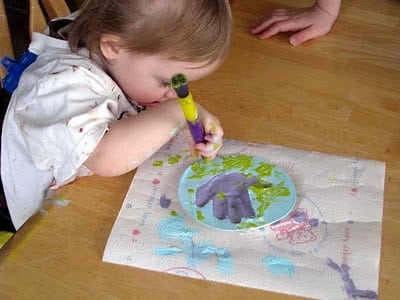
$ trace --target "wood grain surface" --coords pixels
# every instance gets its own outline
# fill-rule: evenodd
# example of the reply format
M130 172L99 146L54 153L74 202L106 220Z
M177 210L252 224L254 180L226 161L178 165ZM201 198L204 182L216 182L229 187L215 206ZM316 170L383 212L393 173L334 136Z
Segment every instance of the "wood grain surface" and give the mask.
M223 125L226 137L245 141L275 144L293 148L385 161L386 169L379 295L379 299L398 299L400 292L399 220L400 216L400 1L391 0L371 1L345 0L340 15L330 34L297 47L288 44L288 34L282 34L265 41L258 40L248 33L249 25L273 8L292 5L303 6L313 1L291 1L235 0L232 5L235 32L232 50L224 65L213 75L192 84L192 91L197 101L217 115ZM102 256L108 236L134 174L131 172L123 176L111 178L92 177L81 179L57 191L57 196L70 200L70 205L62 207L49 203L46 214L39 214L31 219L0 252L0 299L118 299L298 299L292 296L175 276L101 262Z

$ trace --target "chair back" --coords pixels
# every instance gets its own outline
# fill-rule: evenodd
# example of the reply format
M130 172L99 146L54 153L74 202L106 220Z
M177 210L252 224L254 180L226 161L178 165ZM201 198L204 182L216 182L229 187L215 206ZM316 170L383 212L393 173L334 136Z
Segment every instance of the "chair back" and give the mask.
M33 32L43 32L47 26L47 20L65 16L71 13L71 12L67 4L64 0L29 0L29 36L31 37ZM5 55L15 59L15 53L13 47L11 35L8 20L4 3L4 0L0 0L0 61ZM7 74L6 69L2 66L0 66L0 79L2 80Z

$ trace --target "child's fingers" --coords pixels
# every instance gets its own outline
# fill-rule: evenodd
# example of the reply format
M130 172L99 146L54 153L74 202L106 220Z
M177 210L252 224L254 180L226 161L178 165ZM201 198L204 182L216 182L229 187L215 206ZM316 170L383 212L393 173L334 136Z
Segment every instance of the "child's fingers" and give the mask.
M188 142L190 153L192 157L197 157L198 155L197 151L195 147L196 146L194 142L193 137L191 135L189 130L184 130L184 133Z
M215 158L218 152L222 146L222 138L216 143L207 143L205 144L203 143L195 145L195 148L198 154L199 154L203 157L207 158L207 159L211 160Z
M216 144L221 142L222 140L223 135L215 134L209 134L205 136L206 143L207 142L212 144Z
M220 125L218 121L206 121L204 125L204 129L207 135L208 134L212 134L223 135L223 131L221 126Z

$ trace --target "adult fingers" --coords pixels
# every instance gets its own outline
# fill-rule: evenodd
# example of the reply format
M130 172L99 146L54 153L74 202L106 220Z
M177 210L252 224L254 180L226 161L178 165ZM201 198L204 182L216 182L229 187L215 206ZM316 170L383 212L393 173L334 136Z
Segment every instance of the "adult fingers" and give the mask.
M286 32L294 30L298 27L289 20L283 20L285 21L280 21L273 24L268 28L258 34L257 35L258 38L262 39L266 39L270 37L275 35L280 32Z
M291 36L289 40L290 44L294 46L297 46L307 41L317 37L323 35L322 33L318 33L314 30L313 26L311 26L298 32L292 35Z
M254 35L257 35L265 31L272 26L277 23L288 19L289 18L287 15L283 14L281 15L268 15L258 22L254 23L250 28L250 33Z

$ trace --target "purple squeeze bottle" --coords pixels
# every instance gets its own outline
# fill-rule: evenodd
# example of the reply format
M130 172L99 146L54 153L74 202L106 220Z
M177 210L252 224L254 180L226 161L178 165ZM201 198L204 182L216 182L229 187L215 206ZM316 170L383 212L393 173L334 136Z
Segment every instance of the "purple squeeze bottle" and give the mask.
M196 144L204 142L204 130L198 116L198 112L196 106L189 88L186 76L183 74L177 74L172 77L171 81L171 85L177 94L179 103L180 103L191 134L195 143Z

